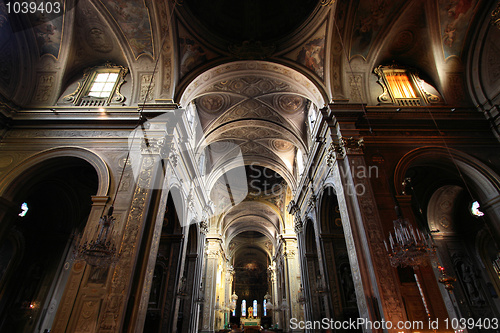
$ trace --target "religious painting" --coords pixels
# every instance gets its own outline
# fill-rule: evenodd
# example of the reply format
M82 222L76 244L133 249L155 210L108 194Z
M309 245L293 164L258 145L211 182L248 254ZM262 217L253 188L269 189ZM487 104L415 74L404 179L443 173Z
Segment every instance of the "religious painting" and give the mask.
M315 72L319 77L324 78L324 69L325 47L325 37L323 36L311 40L303 46L298 55L296 61L304 65L308 68Z
M469 24L477 8L478 0L439 0L439 12L441 28L441 35L443 48L445 59L451 56L459 56L461 51L462 47Z
M403 1L399 0L395 0L391 1L387 0L363 0L365 1L360 1L354 22L352 43L351 48L351 55L361 55L366 59L372 44L376 40L377 36L380 32L382 27L387 23L389 19L394 19L393 13L402 5Z
M147 54L153 56L153 50L149 12L142 0L102 0L114 19L121 28L136 58L143 54Z
M198 42L193 39L187 38L179 38L179 43L181 55L180 58L180 73L181 77L182 77L191 70L195 67L207 61L207 56L205 50Z
M61 45L63 26L63 16L57 16L51 19L41 13L39 14L34 14L30 15L30 21L32 26L39 52L39 55L49 54L53 56L57 59L58 58Z

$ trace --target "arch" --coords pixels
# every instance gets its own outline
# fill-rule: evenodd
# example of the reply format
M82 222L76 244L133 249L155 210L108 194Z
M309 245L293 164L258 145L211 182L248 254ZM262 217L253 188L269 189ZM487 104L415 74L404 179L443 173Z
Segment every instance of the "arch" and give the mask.
M404 155L399 161L395 168L393 181L396 193L403 193L404 189L403 182L407 172L410 167L419 166L433 166L442 169L452 170L454 171L458 168L463 175L468 178L471 182L467 184L471 186L481 199L486 201L494 197L500 193L500 184L499 177L493 170L477 159L465 153L451 148L447 149L443 147L433 146L428 146L415 149Z
M342 227L342 224L340 216L339 204L335 189L332 185L328 185L323 188L319 202L319 219L320 223L318 225L320 234L328 234L332 232L335 227ZM335 226L331 226L332 219L335 224ZM330 211L334 208L334 212Z
M237 73L238 76L247 75L257 75L263 77L269 77L289 84L293 93L309 99L318 106L322 106L329 101L327 95L324 89L301 73L296 70L281 64L264 61L252 60L254 61L237 61L227 64L223 64L212 68L199 75L186 85L185 89L179 92L179 99L180 105L186 105L191 101L205 93L206 88L218 82L224 81L233 76Z
M79 147L58 147L45 150L29 157L15 166L12 170L8 172L0 182L0 197L11 197L13 194L17 185L22 185L23 181L20 176L28 172L33 172L33 168L40 166L45 163L50 164L51 160L58 157L75 157L84 160L94 167L98 176L98 188L96 196L106 196L109 194L110 184L110 173L109 168L105 161L98 155L94 152L88 149Z

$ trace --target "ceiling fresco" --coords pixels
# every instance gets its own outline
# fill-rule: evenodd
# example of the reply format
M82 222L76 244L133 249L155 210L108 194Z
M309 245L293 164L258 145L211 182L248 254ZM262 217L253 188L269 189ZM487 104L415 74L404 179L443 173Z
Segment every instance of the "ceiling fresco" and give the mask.
M445 58L452 56L459 56L463 46L464 40L468 27L468 23L477 10L478 4L478 0L439 0L439 14L443 49Z
M153 44L149 11L145 4L144 0L102 0L102 2L108 10L113 19L123 32L133 53L137 59L142 54L153 56Z
M394 19L395 14L403 4L407 3L407 1L399 0L390 1L384 0L372 0L368 1L360 1L356 13L353 25L350 56L360 55L366 59L371 47L385 27L389 23Z

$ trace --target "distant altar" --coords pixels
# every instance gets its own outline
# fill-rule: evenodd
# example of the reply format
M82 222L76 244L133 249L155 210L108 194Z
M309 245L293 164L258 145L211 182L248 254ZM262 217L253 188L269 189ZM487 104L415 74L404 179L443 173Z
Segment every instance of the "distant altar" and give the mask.
M259 318L241 318L240 321L244 326L260 326L261 322L261 319Z

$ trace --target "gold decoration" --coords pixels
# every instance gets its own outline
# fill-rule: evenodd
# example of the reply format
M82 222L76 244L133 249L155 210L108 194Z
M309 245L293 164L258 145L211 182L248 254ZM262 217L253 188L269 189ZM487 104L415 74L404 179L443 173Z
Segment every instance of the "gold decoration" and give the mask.
M500 1L497 5L497 7L492 11L491 16L491 24L494 25L496 25L500 30Z
M328 6L332 5L337 1L335 0L321 0L321 1L320 5L325 7Z

